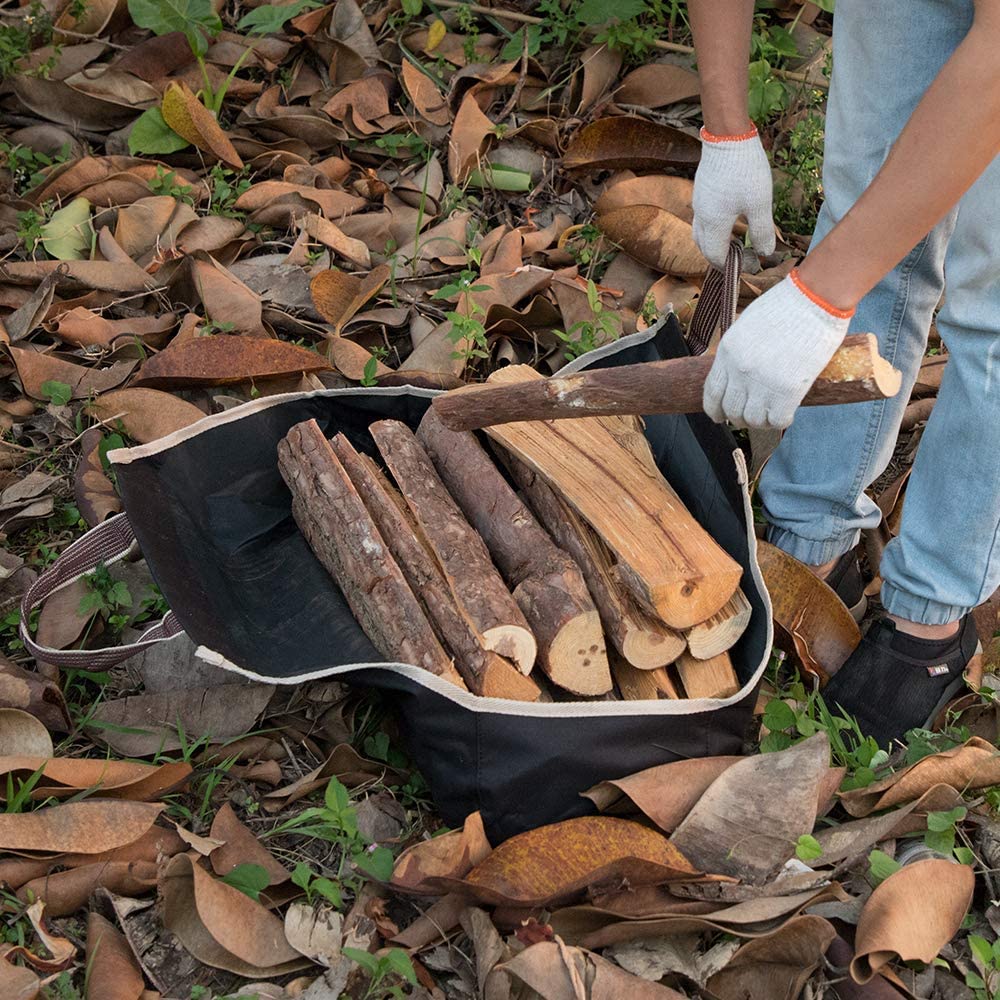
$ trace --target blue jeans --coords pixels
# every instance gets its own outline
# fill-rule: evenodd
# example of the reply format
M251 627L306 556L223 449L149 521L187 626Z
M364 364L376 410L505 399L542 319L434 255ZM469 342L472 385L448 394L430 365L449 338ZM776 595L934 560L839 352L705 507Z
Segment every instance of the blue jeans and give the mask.
M960 618L1000 586L1000 553L997 542L1000 519L1000 157L996 158L952 212L861 301L850 330L877 333L881 353L903 372L903 389L893 400L800 410L759 482L772 542L804 562L820 565L857 545L861 529L879 525L879 508L863 491L887 468L904 410L923 355L934 308L946 294L936 322L950 355L937 402L922 438L906 494L900 533L887 547L881 565L883 605L891 614L927 624L943 624ZM819 241L851 207L873 179L920 98L969 29L973 19L974 0L837 0L834 31L834 72L829 100L823 180L826 199L814 239Z

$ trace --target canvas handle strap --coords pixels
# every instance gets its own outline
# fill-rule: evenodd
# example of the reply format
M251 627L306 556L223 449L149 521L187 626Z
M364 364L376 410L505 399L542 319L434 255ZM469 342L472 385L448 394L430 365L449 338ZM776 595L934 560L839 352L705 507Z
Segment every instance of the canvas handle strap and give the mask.
M709 267L687 334L687 342L692 355L700 355L706 351L717 325L723 334L735 320L740 278L743 262L743 247L741 241L733 239L730 244L724 270Z
M20 633L26 648L36 659L64 668L99 669L111 667L135 654L181 633L184 629L172 611L168 612L161 621L144 632L140 641L112 648L92 650L58 650L38 644L31 635L28 626L32 612L57 591L93 571L101 564L109 565L125 558L137 543L127 515L123 513L104 521L68 547L47 570L42 573L22 597Z

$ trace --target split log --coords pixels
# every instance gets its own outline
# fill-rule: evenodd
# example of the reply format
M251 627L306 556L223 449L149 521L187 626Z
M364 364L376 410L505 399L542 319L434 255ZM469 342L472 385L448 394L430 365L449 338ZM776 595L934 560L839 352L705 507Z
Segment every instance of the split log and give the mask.
M741 686L727 651L709 659L703 660L695 659L688 651L679 656L676 666L687 698L726 698L738 692Z
M527 701L537 701L540 692L536 684L522 674L508 661L486 648L468 618L459 608L440 567L419 534L419 528L410 518L404 501L369 457L358 453L343 434L338 434L330 444L389 547L414 593L423 606L446 646L454 653L456 667L471 691L480 696Z
M513 661L525 675L531 671L537 652L537 644L523 613L514 600L493 563L484 542L468 522L438 476L431 461L408 427L399 421L384 420L373 423L369 429L385 461L446 578L457 603L465 612L487 648Z
M617 560L616 571L624 584L647 610L675 629L686 629L714 615L731 597L742 577L742 568L705 532L661 476L619 443L599 418L571 421L523 421L488 428L488 434L541 475L583 517L611 549ZM505 383L542 378L527 366L510 366L495 372L490 381Z
M688 649L693 657L699 660L708 660L732 648L744 632L749 624L751 616L751 606L742 589L738 588L732 597L722 609L706 621L691 628L687 634Z
M570 556L556 545L509 484L472 432L452 432L443 426L432 410L428 410L416 433L449 492L484 541L532 629L538 644L538 663L554 683L577 695L594 696L611 691L612 683L600 618L580 571Z
M609 549L584 520L552 490L543 478L513 456L505 453L504 461L533 512L560 546L573 557L581 571L598 610L606 635L618 652L631 664L639 669L650 670L672 663L687 645L683 636L644 611L621 583L615 572L614 558Z
M470 430L514 422L622 414L691 413L701 412L704 383L713 362L712 354L593 370L539 380L536 384L465 387L437 397L432 404L445 425L454 430ZM889 398L899 393L902 375L879 355L874 334L849 335L807 394L802 405L826 405Z
M649 670L639 670L619 656L612 655L611 663L613 675L623 700L657 700L661 698L677 699L681 695L665 667Z
M459 686L465 687L362 501L316 422L312 420L294 426L278 447L279 469L292 495L292 514L316 556L339 586L356 619L379 652L388 659L415 664Z

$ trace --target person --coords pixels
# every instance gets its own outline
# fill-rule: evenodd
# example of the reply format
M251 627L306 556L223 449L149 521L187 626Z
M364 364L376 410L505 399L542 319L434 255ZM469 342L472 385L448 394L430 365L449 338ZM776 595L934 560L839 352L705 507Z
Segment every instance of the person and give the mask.
M747 307L721 341L705 388L704 408L713 419L741 427L788 428L759 481L769 540L825 578L849 605L860 605L864 589L856 555L861 529L877 527L881 512L864 491L887 467L934 316L949 355L938 398L922 437L907 488L900 532L887 546L880 567L885 615L873 623L860 645L823 690L828 705L838 705L883 746L930 722L963 685L963 672L978 647L970 612L1000 585L1000 219L1000 0L837 0L834 14L832 75L827 112L823 181L825 200L808 254L793 272ZM746 217L750 241L759 253L773 253L772 177L766 153L748 114L748 64L754 0L689 0L704 109L703 150L693 194L695 240L710 263L722 266L737 216ZM860 404L796 408L848 331L876 333L881 354L903 373L903 390L893 399Z

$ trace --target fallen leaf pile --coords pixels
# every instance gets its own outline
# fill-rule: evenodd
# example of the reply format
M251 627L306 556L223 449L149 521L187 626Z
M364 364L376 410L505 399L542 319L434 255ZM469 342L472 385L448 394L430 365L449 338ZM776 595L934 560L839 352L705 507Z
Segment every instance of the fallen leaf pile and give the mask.
M581 816L491 846L477 815L444 832L377 702L332 681L285 689L249 682L203 663L183 634L108 670L64 670L29 659L18 636L20 596L71 541L122 509L108 451L157 440L262 395L345 386L455 387L515 362L549 373L586 351L649 326L669 308L689 321L707 266L692 237L692 181L699 157L700 89L683 13L643 0L470 4L449 0L248 0L37 0L4 10L0 31L0 633L0 998L116 1000L244 995L276 1000L391 996L561 1000L711 996L729 998L930 996L933 987L1000 989L1000 963L987 956L999 925L994 872L1000 864L996 704L987 694L964 699L961 740L928 735L922 759L867 759L868 782L833 765L825 735L799 727L792 706L767 710L771 754L684 760L582 789ZM819 192L787 160L800 124L821 113L830 19L805 0L777 0L757 27L777 67L757 96L783 95L762 129L779 187L796 211ZM168 610L140 554L62 587L28 624L42 646L87 651L134 641ZM858 642L858 629L823 585L764 547L761 561L774 597L779 644L808 675L828 676ZM886 520L866 538L871 568L899 523L908 465L948 358L937 348L924 362L904 423L913 433L878 498ZM783 279L808 244L808 227L785 223L774 255L741 280L741 306ZM984 636L996 632L997 602L976 611ZM753 440L755 473L775 442ZM977 879L988 891L963 925ZM906 859L925 835L937 852Z

